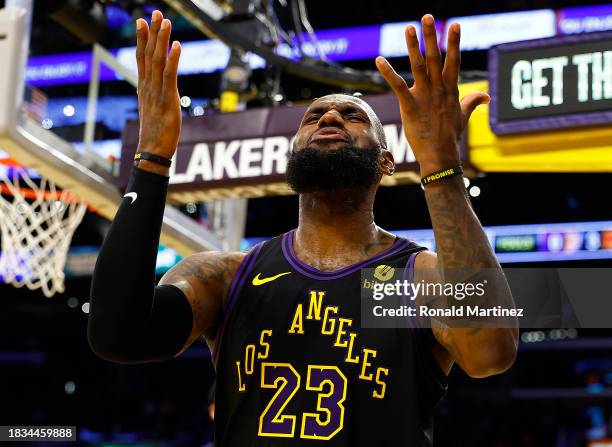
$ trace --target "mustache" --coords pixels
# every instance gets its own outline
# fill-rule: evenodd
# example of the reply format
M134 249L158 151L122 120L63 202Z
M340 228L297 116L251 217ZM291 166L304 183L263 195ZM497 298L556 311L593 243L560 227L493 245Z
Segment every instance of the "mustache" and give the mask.
M305 146L308 147L317 133L325 131L338 132L342 134L346 139L349 144L352 144L353 140L349 133L345 129L335 126L327 126L314 130L308 138L306 142Z

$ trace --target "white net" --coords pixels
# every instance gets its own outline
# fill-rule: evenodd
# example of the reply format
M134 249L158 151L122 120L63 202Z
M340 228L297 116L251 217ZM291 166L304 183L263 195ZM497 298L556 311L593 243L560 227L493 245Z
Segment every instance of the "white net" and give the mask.
M84 216L87 205L67 191L57 191L55 183L43 178L38 184L32 180L27 170L23 168L13 168L0 174L0 184L3 193L0 197L0 235L1 239L0 274L6 282L18 287L25 286L32 290L40 289L47 298L64 291L64 267L71 240L75 230Z

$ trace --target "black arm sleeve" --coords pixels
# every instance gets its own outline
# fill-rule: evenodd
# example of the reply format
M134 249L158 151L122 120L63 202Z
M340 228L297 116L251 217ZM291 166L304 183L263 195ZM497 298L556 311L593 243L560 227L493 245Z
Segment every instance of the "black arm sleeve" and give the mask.
M88 342L93 351L99 356L107 360L122 363L136 363L165 360L174 357L184 345L191 333L193 321L191 306L181 290L171 285L155 286L155 267L168 183L167 177L134 168L126 194L106 237L97 260L92 281L88 327Z

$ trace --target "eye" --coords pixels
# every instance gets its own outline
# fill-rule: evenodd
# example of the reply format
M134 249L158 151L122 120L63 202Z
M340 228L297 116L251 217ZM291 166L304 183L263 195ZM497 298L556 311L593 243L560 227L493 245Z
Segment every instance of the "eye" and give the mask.
M363 121L363 117L358 113L350 113L346 115L346 119L348 119L352 121Z
M319 114L309 114L304 121L306 123L314 122L319 120L321 115Z

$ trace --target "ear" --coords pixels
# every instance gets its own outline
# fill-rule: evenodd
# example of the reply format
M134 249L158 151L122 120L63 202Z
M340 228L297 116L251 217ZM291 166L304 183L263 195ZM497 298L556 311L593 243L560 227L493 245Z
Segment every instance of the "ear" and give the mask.
M380 165L383 175L392 176L395 171L395 164L393 154L387 149L381 149Z

